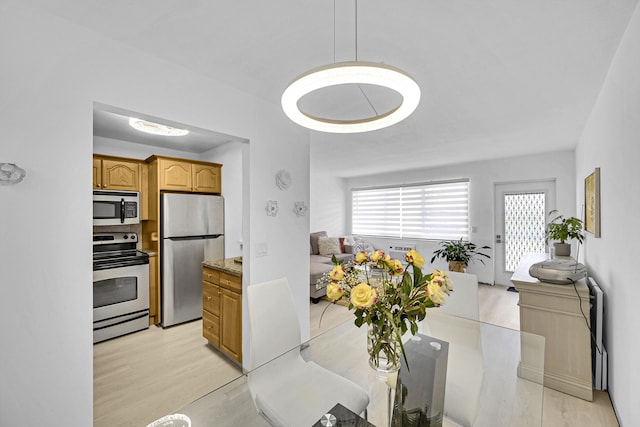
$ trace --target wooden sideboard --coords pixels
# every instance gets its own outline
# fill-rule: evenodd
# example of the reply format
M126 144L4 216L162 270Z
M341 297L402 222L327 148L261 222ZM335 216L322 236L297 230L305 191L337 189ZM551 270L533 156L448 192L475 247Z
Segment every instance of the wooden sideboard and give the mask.
M233 258L224 260L205 260L203 267L203 337L207 339L209 343L238 362L242 364L242 264L235 263Z
M575 288L572 284L562 285L543 282L529 275L529 266L546 259L546 254L526 254L510 279L519 293L520 331L545 336L544 385L550 388L590 401L593 399L592 384L591 348L590 332L588 328L590 313L589 289L584 278L578 281ZM526 353L524 347L521 352ZM523 361L527 356L523 354Z

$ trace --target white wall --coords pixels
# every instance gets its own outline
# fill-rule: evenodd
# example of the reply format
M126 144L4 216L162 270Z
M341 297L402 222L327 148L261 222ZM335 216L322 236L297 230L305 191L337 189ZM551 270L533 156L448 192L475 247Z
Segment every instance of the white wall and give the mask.
M243 161L242 148L248 143L238 142L233 142L224 144L201 155L200 160L215 162L222 164L222 193L224 197L225 207L225 257L230 258L242 255L243 237L243 226L242 222L243 204Z
M111 155L116 156L126 157L143 160L154 154L174 157L187 158L195 160L199 160L200 156L195 153L169 149L161 147L155 147L148 145L135 143L128 141L106 138L93 135L93 152L97 154Z
M249 266L244 285L286 275L292 283L302 322L303 336L308 336L308 217L296 218L287 211L292 200L308 200L308 184L309 134L286 120L278 105L268 105L244 93L112 41L21 2L8 0L0 3L0 55L3 59L0 69L0 127L3 131L0 161L17 163L28 171L24 182L16 186L0 187L0 279L4 293L0 301L0 336L3 342L0 369L0 425L47 425L53 420L63 420L68 426L92 425L92 392L91 193L92 117L93 101L240 136L250 141L249 199L245 206L244 257ZM277 169L289 169L297 182L286 194L278 192L272 177ZM274 219L264 214L264 202L273 197L283 201L283 213ZM254 256L254 242L268 242L269 255L261 259Z
M494 237L494 184L503 183L552 179L556 179L556 207L565 215L576 215L575 204L575 183L574 154L570 150L552 153L469 163L417 170L409 170L388 174L381 174L347 179L345 195L349 200L351 188L363 188L380 185L399 184L466 178L470 179L470 220L472 227L476 227L476 231L471 234L470 240L479 246L487 245L495 249ZM483 264L476 262L471 264L466 271L477 275L480 282L493 283L494 257L492 253L492 258ZM416 241L419 250L429 262L434 250L439 247L436 241ZM366 238L384 251L388 245L389 240ZM350 201L345 201L347 229L350 229ZM433 267L446 269L446 262L437 259ZM323 212L314 212L314 217L322 217ZM406 239L407 243L415 240Z
M310 207L310 229L312 232L321 231L327 231L329 236L343 236L347 234L346 217L345 213L347 208L346 204L349 199L350 195L346 187L346 182L344 178L329 176L323 173L315 173L311 171L311 185L310 192L311 196Z
M609 353L609 391L621 425L630 427L640 425L640 407L637 400L640 395L640 342L637 338L640 325L640 312L637 308L638 286L638 274L634 267L638 264L640 231L637 225L640 208L640 167L640 54L640 9L637 7L615 56L599 97L595 105L576 150L576 206L584 205L584 179L597 167L601 167L601 239L588 234L584 246L584 260L590 275L594 277L605 293L605 320L606 346Z

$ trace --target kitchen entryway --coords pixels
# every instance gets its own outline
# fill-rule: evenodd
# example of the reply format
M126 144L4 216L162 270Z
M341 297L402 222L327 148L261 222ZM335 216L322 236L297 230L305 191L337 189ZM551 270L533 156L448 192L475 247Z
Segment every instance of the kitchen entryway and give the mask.
M164 329L152 325L149 329L120 337L94 345L94 427L132 426L141 427L165 415L173 413L194 400L241 375L241 369L210 346L202 336L202 320L191 322Z

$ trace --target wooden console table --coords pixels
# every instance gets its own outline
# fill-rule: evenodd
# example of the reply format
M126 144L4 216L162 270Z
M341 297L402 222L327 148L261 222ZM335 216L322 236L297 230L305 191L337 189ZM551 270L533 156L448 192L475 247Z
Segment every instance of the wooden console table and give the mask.
M590 321L590 311L589 290L584 278L576 282L577 293L572 284L562 285L543 282L529 275L529 266L546 259L546 253L532 253L524 256L511 278L513 284L519 292L520 324L521 331L544 336L546 340L544 367L544 385L550 388L590 401L593 397L592 388L591 348L590 333L586 323ZM527 359L523 353L523 360ZM526 368L522 366L518 369Z

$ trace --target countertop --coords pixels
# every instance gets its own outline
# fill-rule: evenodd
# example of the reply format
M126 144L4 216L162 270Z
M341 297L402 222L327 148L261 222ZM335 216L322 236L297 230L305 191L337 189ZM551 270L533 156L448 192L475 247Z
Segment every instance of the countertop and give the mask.
M203 266L216 270L220 271L236 276L242 276L242 263L235 260L241 261L243 257L235 257L231 258L212 260L206 260L203 262Z

